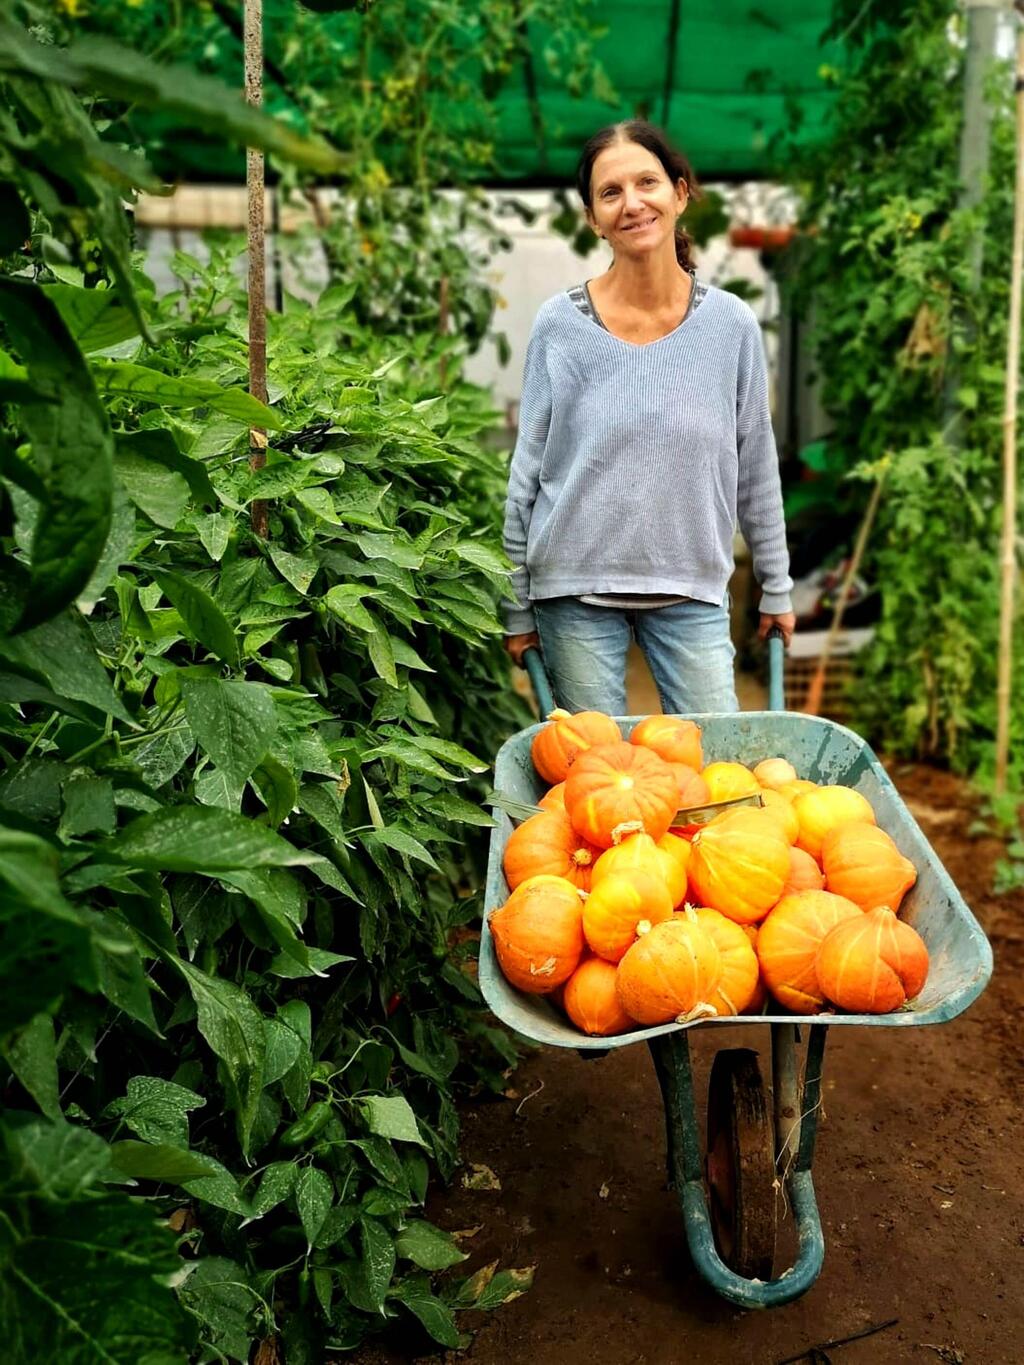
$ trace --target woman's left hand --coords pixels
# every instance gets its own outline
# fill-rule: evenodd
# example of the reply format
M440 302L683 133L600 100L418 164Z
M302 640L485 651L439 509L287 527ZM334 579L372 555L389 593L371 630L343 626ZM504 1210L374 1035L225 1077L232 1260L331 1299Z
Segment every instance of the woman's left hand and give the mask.
M785 614L772 615L761 613L758 631L758 638L766 640L772 628L777 625L782 632L784 639L784 647L788 648L795 628L796 618L794 613L790 612Z

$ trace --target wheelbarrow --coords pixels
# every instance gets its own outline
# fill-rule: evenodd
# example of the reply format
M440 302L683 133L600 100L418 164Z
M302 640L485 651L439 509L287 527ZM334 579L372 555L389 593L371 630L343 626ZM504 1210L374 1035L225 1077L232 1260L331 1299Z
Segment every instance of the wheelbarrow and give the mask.
M930 957L929 977L920 995L900 1012L884 1015L833 1013L799 1017L772 1002L772 1013L660 1025L613 1037L587 1037L557 1012L547 997L521 994L501 974L485 915L480 953L479 982L489 1008L505 1025L535 1042L601 1056L614 1047L649 1044L665 1108L668 1178L679 1197L691 1259L698 1272L722 1297L744 1308L768 1308L795 1300L815 1283L824 1261L824 1240L812 1178L825 1042L829 1027L908 1028L945 1022L959 1015L978 997L991 976L992 954L988 940L868 745L854 732L826 719L784 711L782 638L769 639L769 710L754 712L698 715L706 761L734 760L751 765L770 755L786 758L803 778L853 787L869 799L879 823L916 867L919 879L901 906L901 914L924 938ZM768 1026L771 1038L771 1104L754 1050L743 1048L719 1050L710 1071L704 1160L698 1127L689 1044L689 1029L724 1025ZM500 749L495 761L495 791L512 802L535 804L545 789L531 761L531 742L541 725L530 726L511 737ZM504 903L509 893L502 869L503 851L514 824L506 811L495 806L485 899L488 910ZM773 1279L779 1193L784 1188L793 1211L798 1243L796 1262ZM543 716L555 703L539 652L531 649L524 659ZM626 738L641 717L617 717ZM799 1032L807 1033L802 1073L798 1063Z

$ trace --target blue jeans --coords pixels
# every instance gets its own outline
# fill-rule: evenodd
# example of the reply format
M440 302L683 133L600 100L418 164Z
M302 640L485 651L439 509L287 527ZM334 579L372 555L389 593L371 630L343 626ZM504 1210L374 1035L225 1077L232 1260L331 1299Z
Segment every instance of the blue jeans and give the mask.
M557 704L569 711L598 710L618 716L627 714L625 682L626 657L631 638L635 638L649 666L666 715L738 711L733 672L734 652L727 606L690 601L659 608L631 610L585 604L572 596L538 601L533 604L544 660Z

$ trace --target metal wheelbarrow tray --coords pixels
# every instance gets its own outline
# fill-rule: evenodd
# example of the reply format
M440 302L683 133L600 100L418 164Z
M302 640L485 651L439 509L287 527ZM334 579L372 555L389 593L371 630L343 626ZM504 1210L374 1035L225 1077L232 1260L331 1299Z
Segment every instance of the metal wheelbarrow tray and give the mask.
M545 997L522 994L500 972L485 912L478 981L489 1008L506 1026L539 1043L600 1054L611 1048L647 1042L651 1048L665 1103L669 1180L679 1195L691 1255L698 1271L722 1296L746 1308L774 1306L795 1299L813 1284L823 1264L824 1244L811 1176L824 1045L828 1027L870 1026L900 1029L950 1021L978 997L992 973L992 955L988 940L868 745L855 733L826 719L777 710L694 716L702 728L705 762L728 759L751 765L770 755L788 759L802 778L854 787L870 801L878 822L917 868L918 879L899 912L923 937L931 959L926 987L908 1009L888 1015L831 1014L803 1017L786 1012L667 1024L609 1038L588 1037L575 1029ZM707 1163L702 1162L690 1063L688 1029L767 1024L771 1028L774 1123L769 1113L755 1053L742 1048L723 1051L716 1056L709 1087ZM514 734L500 749L495 762L495 790L522 803L536 803L546 788L532 766L530 746L539 724ZM796 1263L777 1278L771 1278L775 1239L775 1205L780 1182L787 1186L800 1242ZM485 905L487 913L508 899L501 858L514 823L498 808L491 836ZM798 1078L796 1045L801 1027L809 1034L802 1084ZM781 703L781 641L772 641L776 675L773 699ZM625 738L641 717L620 717L619 724Z

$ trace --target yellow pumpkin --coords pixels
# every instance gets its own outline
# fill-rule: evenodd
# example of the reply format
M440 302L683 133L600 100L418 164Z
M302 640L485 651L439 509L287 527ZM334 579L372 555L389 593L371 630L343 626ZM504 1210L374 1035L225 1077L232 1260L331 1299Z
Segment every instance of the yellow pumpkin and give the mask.
M755 777L763 788L775 790L786 784L797 780L797 774L795 768L785 759L774 757L760 761L752 770Z
M785 783L775 789L788 800L793 801L799 796L817 789L818 783L805 779L798 779Z
M764 802L763 812L767 817L777 821L786 840L789 845L795 845L800 832L799 820L791 802L773 789L765 789L760 793Z
M742 764L731 762L714 762L703 769L700 774L709 789L712 803L759 794L761 790L760 784L752 772Z
M790 866L789 847L776 822L766 818L763 811L738 808L718 815L693 836L689 869L689 879L695 901L718 910L739 923L755 923L764 917L780 897Z
M645 871L664 881L672 899L673 906L678 904L686 897L686 869L647 834L640 832L624 838L620 844L602 852L594 865L590 886L597 886L602 878L612 872Z
M825 785L796 797L792 804L801 826L796 845L820 861L822 846L825 836L832 830L854 822L876 823L873 809L865 797L852 788L839 785Z
M583 908L583 929L587 943L593 952L611 962L619 961L633 942L641 923L653 924L669 918L673 909L670 895L663 878L639 869L630 869L605 875L588 895Z

